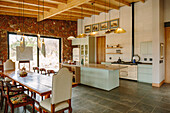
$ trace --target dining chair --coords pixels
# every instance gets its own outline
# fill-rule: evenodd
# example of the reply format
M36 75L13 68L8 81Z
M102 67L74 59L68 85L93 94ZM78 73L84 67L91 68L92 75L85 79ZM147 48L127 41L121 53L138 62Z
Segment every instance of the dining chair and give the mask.
M53 70L47 70L47 73L49 77L50 75L51 74L55 74L55 71Z
M34 73L37 69L37 73L39 73L39 67L33 67Z
M8 104L11 108L11 113L14 113L14 109L19 107L23 106L26 112L26 105L32 104L32 107L33 113L35 112L35 108L34 103L35 105L35 100L30 97L30 96L24 93L25 90L24 87L23 87L19 89L13 89L9 83L6 84L7 89L6 94L5 109L5 113L9 112L8 111Z
M5 62L4 63L4 71L16 70L15 69L15 62L14 62L10 59L9 59ZM9 82L11 82L11 78L10 80L8 77L5 77L4 81Z
M0 81L0 85L1 99L1 105L0 103L1 107L2 110L3 107L4 99L8 98L7 97L7 88L5 83L8 83L9 85L9 82L6 82L2 80ZM11 85L11 89L13 90L17 90L23 88L23 86L19 85ZM18 92L10 92L9 95L13 95L18 94ZM25 92L26 90L29 91L27 89L24 89Z
M54 113L57 112L64 112L67 108L69 111L69 113L72 113L71 101L72 91L72 75L73 77L72 72L71 74L67 68L61 68L58 73L53 75L52 80L52 97L44 100L40 102L40 104L39 109L40 113L42 113L42 109L48 112Z
M44 68L40 68L40 70L41 74L47 75L46 74L46 69ZM44 72L44 73L43 74L43 72Z

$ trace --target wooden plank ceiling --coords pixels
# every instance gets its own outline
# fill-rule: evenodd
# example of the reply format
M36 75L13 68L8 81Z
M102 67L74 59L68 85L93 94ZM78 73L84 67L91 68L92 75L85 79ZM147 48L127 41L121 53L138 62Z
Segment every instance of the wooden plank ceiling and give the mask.
M41 21L45 19L51 19L64 20L68 20L77 21L77 19L82 19L85 17L91 17L91 15L98 15L102 12L104 12L109 13L107 12L111 9L114 9L119 10L119 4L120 6L120 7L125 6L125 5L130 7L132 2L145 2L145 0L43 0L18 0L0 0L0 15L5 15L20 16L37 18L37 21ZM94 10L95 7L95 12ZM120 1L120 5L119 3ZM93 2L93 6L92 4Z

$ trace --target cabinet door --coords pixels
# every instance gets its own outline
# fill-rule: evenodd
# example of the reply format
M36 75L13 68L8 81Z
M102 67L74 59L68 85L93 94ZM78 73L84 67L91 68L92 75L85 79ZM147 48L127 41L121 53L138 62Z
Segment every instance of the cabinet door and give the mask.
M140 51L142 55L147 55L148 52L147 47L147 42L141 42L140 47Z
M152 55L152 42L150 41L151 42L147 42L147 53L148 55Z

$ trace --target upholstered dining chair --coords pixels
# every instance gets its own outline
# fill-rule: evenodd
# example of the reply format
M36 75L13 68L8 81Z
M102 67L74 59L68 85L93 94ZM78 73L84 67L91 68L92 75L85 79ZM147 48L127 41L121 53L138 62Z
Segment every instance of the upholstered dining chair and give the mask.
M15 69L15 62L14 62L10 59L8 59L4 64L4 71L16 70ZM5 81L8 82L9 82L11 81L12 80L7 77L5 77Z
M52 80L52 97L44 100L40 102L40 108L39 106L40 113L42 113L42 109L48 112L54 113L57 112L64 112L64 110L68 109L69 111L69 113L72 113L71 101L72 91L72 75L73 77L72 72L71 74L67 68L61 68L58 73L53 75Z
M33 113L35 112L35 110L34 103L35 105L35 100L33 99L28 95L23 92L25 91L24 87L20 88L15 88L15 89L10 85L12 84L7 83L6 86L7 90L5 92L6 97L4 98L6 99L5 104L5 113L9 112L8 111L8 104L11 108L11 113L14 113L14 108L15 108L19 107L24 106L25 112L26 110L26 105L32 104Z

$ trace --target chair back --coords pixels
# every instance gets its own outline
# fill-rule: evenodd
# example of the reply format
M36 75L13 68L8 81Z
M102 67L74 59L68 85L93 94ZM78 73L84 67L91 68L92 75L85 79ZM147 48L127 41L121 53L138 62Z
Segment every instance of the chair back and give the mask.
M69 71L67 68L61 68L58 73L53 75L52 84L52 99L51 104L54 104L59 103L65 101L69 99L71 99L72 93L72 80L73 74L70 72Z
M14 62L10 59L8 59L4 64L4 70L14 70L15 68L15 62Z

